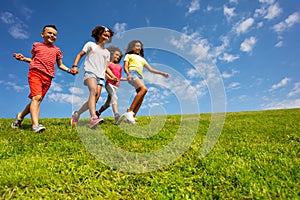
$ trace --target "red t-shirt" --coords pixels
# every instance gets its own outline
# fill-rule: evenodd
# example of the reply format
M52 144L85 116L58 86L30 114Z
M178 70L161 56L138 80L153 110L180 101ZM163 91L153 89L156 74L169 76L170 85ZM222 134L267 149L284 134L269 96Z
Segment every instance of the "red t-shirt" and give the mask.
M122 66L118 64L110 63L108 67L117 78L118 79L118 83L116 84L111 81L112 80L107 79L107 81L108 83L113 85L118 86L120 85L120 80L122 76Z
M33 47L31 51L32 56L32 60L30 63L30 69L34 68L39 70L52 77L54 77L55 64L57 60L62 59L62 54L61 50L57 47L53 45L47 45L43 43L39 42L33 44Z

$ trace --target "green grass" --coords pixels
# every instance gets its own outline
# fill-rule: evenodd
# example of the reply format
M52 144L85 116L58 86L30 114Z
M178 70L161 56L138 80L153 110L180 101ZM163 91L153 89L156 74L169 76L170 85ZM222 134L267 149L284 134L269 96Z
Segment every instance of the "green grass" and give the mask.
M97 144L100 130L118 147L125 150L139 153L152 152L162 148L172 141L181 125L179 115L172 115L168 116L162 128L158 128L157 133L148 138L138 138L134 135L128 135L124 131L136 130L133 126L124 125L123 130L113 124L112 118L106 118L106 122L93 132L83 127L79 127L78 131L68 125L69 119L40 119L41 123L48 129L43 133L39 134L32 133L29 119L24 120L22 128L16 130L10 128L11 119L0 119L0 198L5 199L15 198L20 199L159 199L300 199L300 109L227 113L225 123L219 139L213 150L203 158L199 158L199 150L210 124L210 114L202 114L196 135L187 151L174 162L160 169L145 173L130 173L110 168L94 157L84 144L84 138L94 138ZM142 129L150 123L150 117L138 117L139 131L147 136L147 129ZM190 120L198 119L199 115L191 115ZM187 126L186 135L190 131ZM83 134L91 134L83 137Z

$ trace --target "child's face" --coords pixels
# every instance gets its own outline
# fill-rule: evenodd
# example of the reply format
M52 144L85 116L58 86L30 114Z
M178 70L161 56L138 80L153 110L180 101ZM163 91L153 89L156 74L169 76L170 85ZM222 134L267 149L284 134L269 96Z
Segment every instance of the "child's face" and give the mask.
M111 36L111 33L108 31L104 31L101 35L100 33L99 42L103 43L107 43L109 40Z
M141 43L137 42L138 43L135 43L133 51L135 54L139 54L142 48L142 47Z
M113 63L119 63L121 56L121 52L117 51L116 51L112 54L112 58L111 59Z
M44 39L44 43L47 44L52 44L56 41L57 33L57 32L54 28L50 27L46 27L41 34L41 35Z

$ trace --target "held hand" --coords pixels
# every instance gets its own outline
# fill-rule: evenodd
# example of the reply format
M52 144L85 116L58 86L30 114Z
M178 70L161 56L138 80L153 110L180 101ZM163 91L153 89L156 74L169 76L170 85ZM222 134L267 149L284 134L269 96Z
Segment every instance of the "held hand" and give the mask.
M70 73L73 75L74 75L78 73L79 73L79 71L77 67L73 67L70 69Z
M127 77L127 81L130 82L132 79L132 77L130 73Z
M117 84L118 83L118 79L115 77L116 78L112 78L114 79L112 80L114 84Z

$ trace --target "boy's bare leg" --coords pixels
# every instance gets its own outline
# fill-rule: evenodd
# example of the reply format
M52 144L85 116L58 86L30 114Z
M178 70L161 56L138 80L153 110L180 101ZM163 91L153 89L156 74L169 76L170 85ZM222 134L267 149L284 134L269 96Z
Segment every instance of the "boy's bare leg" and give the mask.
M30 112L30 107L31 103L30 103L28 104L27 104L23 111L20 113L18 113L18 118L19 120L23 120L27 114L28 115Z
M42 97L39 95L32 97L32 99L30 105L30 111L32 123L32 127L35 127L33 126L38 125L38 120L40 112L40 104L42 100Z

